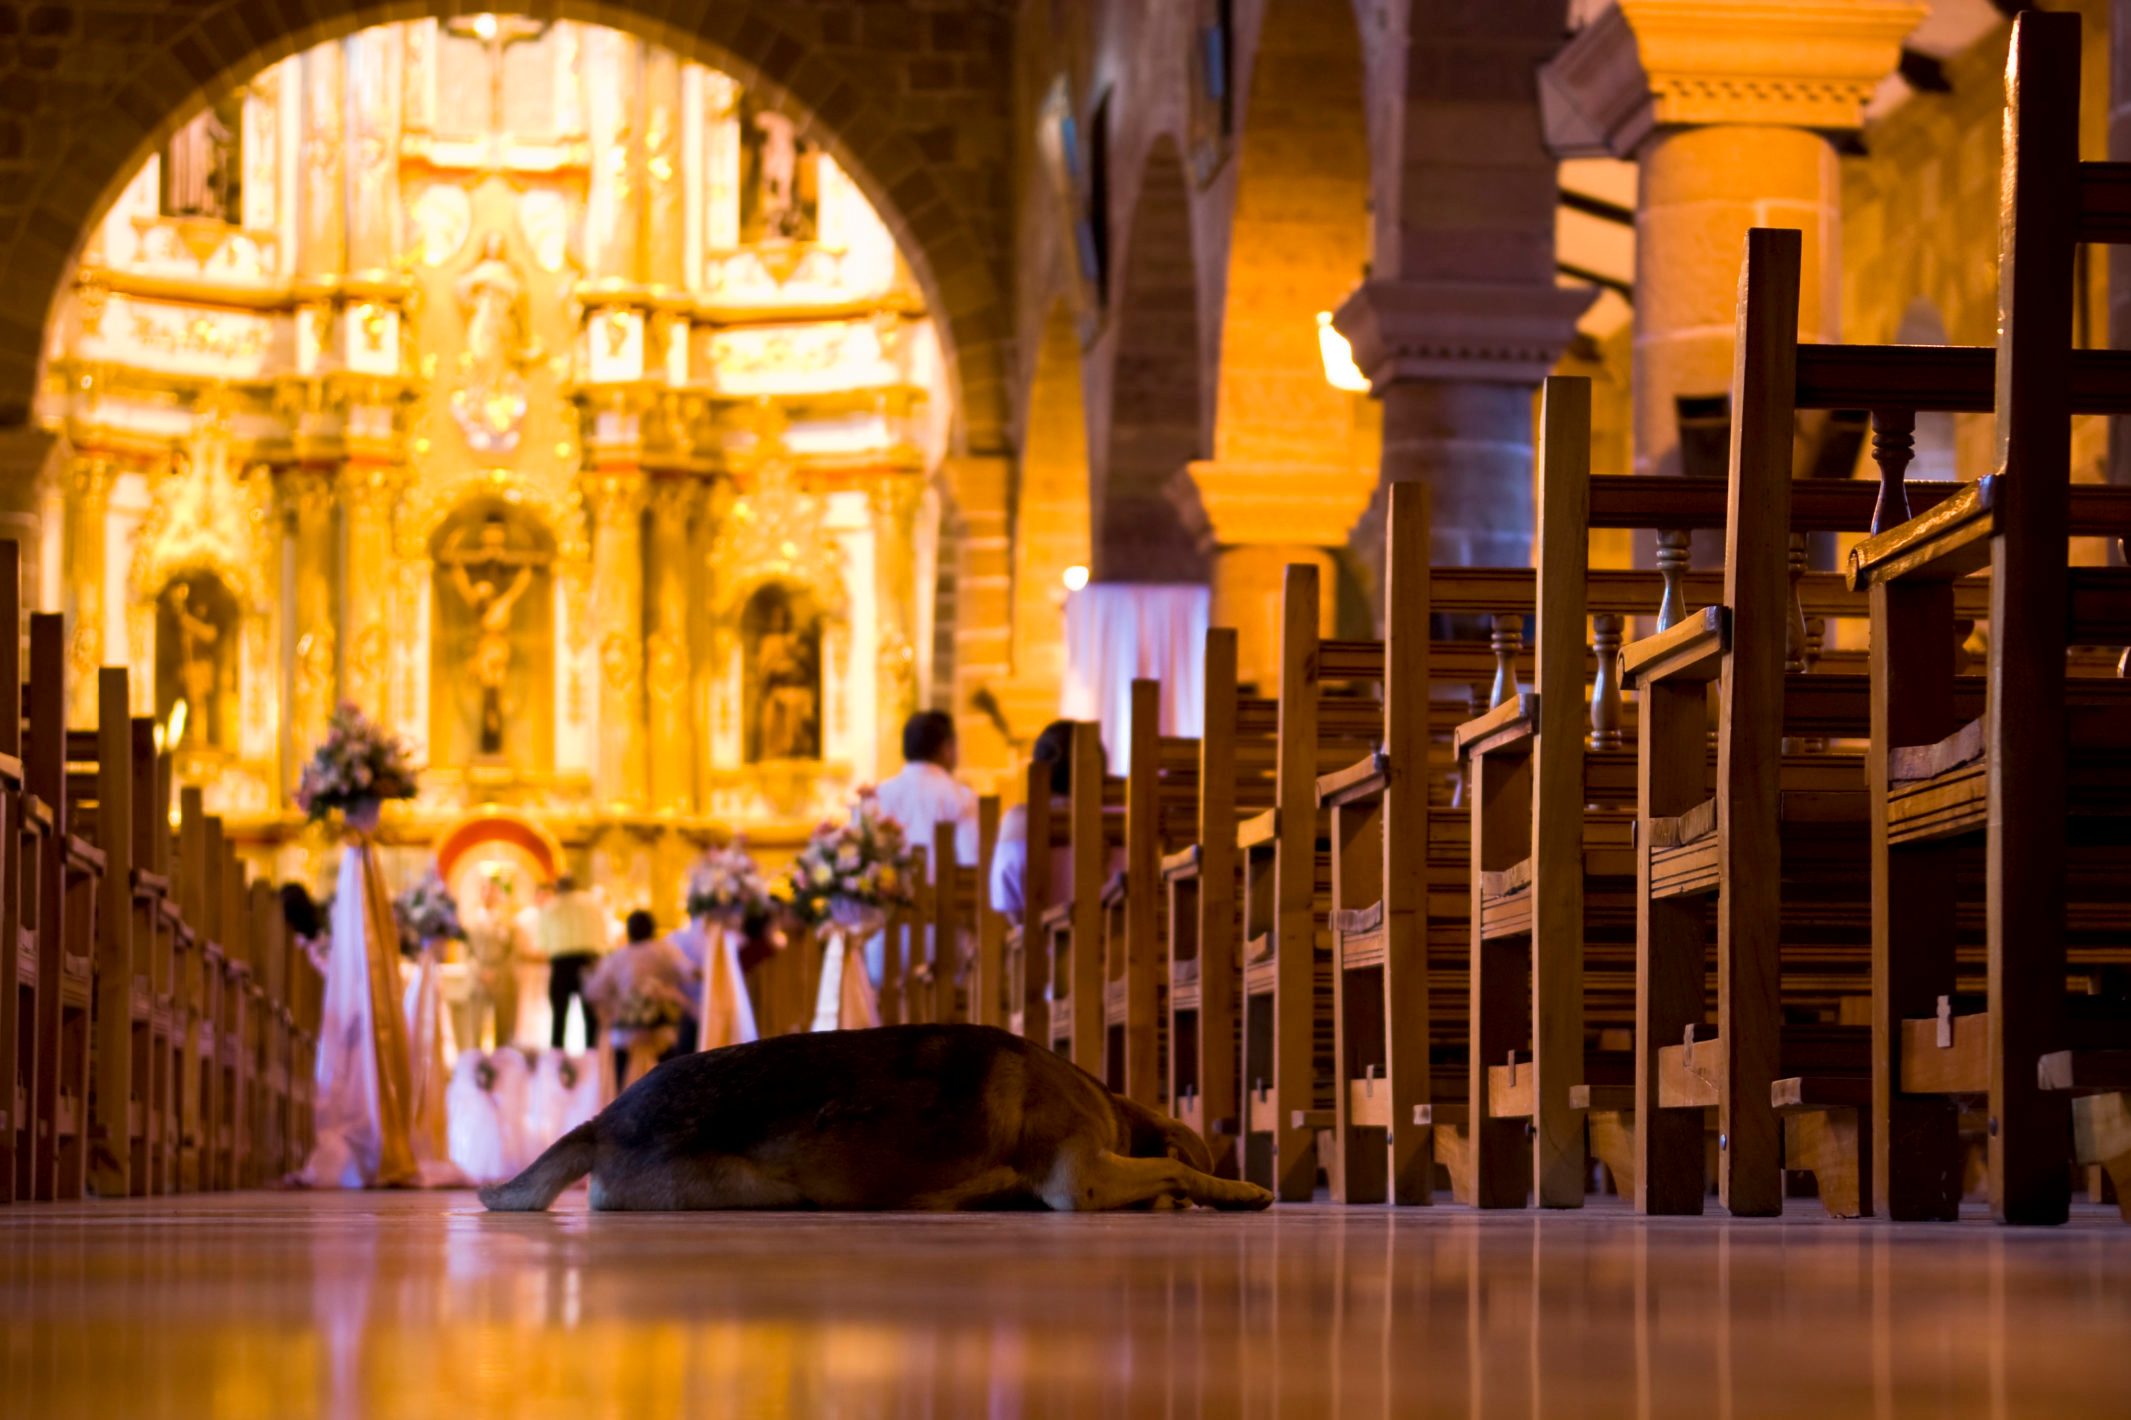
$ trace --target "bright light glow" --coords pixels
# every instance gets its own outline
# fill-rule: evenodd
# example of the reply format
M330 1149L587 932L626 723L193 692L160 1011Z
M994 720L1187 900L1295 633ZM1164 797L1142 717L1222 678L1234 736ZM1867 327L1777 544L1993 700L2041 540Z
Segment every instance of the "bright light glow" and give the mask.
M1062 580L1068 591L1076 592L1086 587L1091 576L1087 566L1075 564L1064 569Z
M476 35L484 42L493 41L498 32L498 22L495 14L481 13L474 17L472 27Z
M1316 316L1320 354L1326 380L1334 388L1350 392L1367 393L1370 385L1354 362L1350 342L1333 327L1331 311L1319 311Z

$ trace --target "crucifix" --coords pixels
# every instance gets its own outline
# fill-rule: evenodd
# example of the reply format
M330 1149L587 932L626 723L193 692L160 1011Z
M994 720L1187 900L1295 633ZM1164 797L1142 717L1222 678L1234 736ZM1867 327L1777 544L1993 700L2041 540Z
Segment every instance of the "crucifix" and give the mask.
M520 16L479 13L469 16L456 16L445 21L446 31L452 35L478 40L486 48L490 83L490 143L500 148L504 140L504 100L505 82L504 51L510 44L537 39L547 32L549 23Z
M477 629L469 671L481 695L477 744L482 755L501 754L505 736L505 697L513 659L513 611L530 586L535 568L546 565L549 559L538 551L510 547L507 526L500 517L491 516L482 523L476 545L468 550L464 526L453 533L435 560L445 568L453 586L475 618Z

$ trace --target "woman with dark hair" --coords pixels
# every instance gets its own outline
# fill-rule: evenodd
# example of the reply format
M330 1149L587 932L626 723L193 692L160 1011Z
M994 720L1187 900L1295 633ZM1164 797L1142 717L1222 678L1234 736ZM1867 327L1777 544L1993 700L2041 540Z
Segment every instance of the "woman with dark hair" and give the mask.
M990 890L993 908L1015 922L1022 921L1025 909L1024 890L1027 862L1027 806L1015 805L1003 817L993 863ZM1049 765L1049 787L1054 800L1070 793L1072 770L1071 762L1074 721L1056 720L1047 725L1038 736L1031 753L1032 761ZM1054 891L1069 881L1069 874L1060 867L1052 875ZM1061 844L1058 853L1068 852Z

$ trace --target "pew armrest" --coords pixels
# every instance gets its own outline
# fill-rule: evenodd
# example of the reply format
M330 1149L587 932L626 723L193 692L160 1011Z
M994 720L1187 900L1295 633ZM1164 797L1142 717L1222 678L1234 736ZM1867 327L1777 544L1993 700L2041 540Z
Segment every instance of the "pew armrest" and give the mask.
M1389 758L1382 750L1377 750L1350 766L1319 777L1315 783L1316 801L1319 807L1332 807L1364 802L1381 796L1389 783Z
M1454 732L1455 753L1460 760L1508 748L1534 737L1537 733L1540 705L1538 693L1519 693L1479 717L1463 722Z
M1690 615L1668 630L1627 645L1620 654L1623 683L1632 688L1669 680L1705 682L1717 678L1728 643L1730 626L1729 608L1712 605Z
M1996 476L1985 476L1905 523L1859 543L1849 554L1848 573L1851 586L1858 590L1902 579L1950 581L1984 567L1989 557L1989 540L1995 528Z

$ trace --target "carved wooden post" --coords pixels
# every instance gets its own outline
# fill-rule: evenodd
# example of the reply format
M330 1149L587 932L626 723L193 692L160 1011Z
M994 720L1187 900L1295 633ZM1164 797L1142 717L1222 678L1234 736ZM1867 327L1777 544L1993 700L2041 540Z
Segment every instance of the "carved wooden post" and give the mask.
M1595 749L1619 748L1623 739L1620 727L1622 706L1618 670L1618 658L1623 636L1623 619L1618 613L1597 613L1593 618L1593 648L1597 663L1591 698L1591 746Z
M1522 617L1515 615L1499 615L1493 618L1491 644L1496 660L1496 670L1488 707L1498 706L1515 697L1519 689L1515 660L1523 642Z
M1663 581L1663 593L1658 615L1658 631L1667 631L1685 617L1684 576L1690 561L1690 533L1684 529L1661 530L1657 535L1656 563Z
M1788 549L1788 563L1790 610L1787 628L1785 666L1786 673L1802 673L1806 668L1808 632L1801 601L1801 584L1808 560L1807 536L1800 531L1789 534Z
M1871 523L1871 532L1876 535L1908 521L1911 515L1905 487L1905 471L1913 456L1914 410L1874 410L1872 444L1873 456L1881 474L1881 484Z

